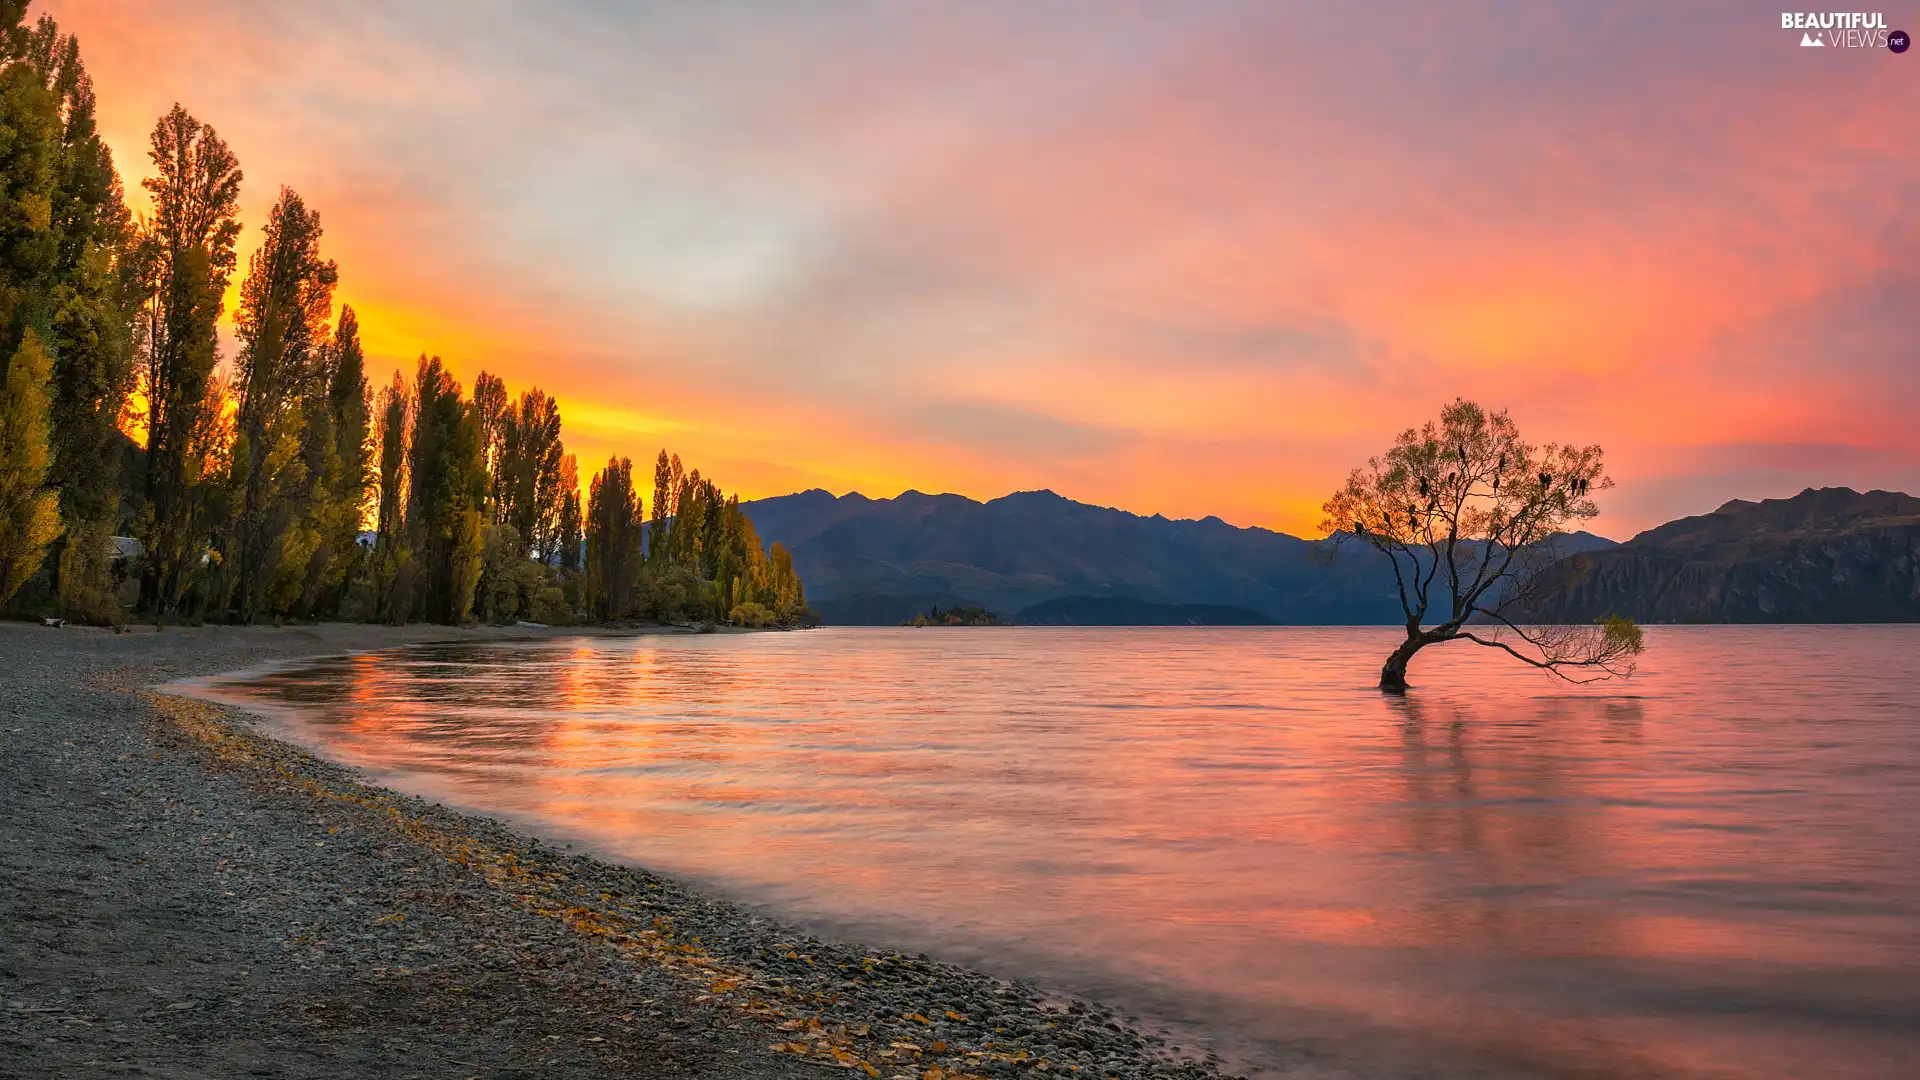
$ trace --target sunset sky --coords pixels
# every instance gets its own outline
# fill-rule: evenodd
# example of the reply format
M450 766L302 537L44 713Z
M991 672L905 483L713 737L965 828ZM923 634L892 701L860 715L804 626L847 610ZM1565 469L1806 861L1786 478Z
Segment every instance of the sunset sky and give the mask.
M1920 490L1920 50L1803 48L1772 6L1699 3L1334 4L875 0L857 3L370 2L62 0L35 5L79 35L114 153L136 208L152 122L175 101L217 128L243 163L248 249L281 184L319 210L381 382L424 350L444 356L466 383L482 367L557 394L584 474L613 451L647 459L664 444L746 498L816 487L881 496L911 488L986 497L1043 486L1087 502L1313 534L1320 504L1352 466L1458 394L1509 408L1532 439L1603 443L1618 483L1595 530L1619 538L1681 513L1828 484ZM1920 6L1889 20L1920 31Z

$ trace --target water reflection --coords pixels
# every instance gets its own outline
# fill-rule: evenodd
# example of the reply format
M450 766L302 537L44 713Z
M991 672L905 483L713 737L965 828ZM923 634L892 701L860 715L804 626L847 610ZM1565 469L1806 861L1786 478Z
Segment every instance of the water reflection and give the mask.
M1911 834L1920 823L1920 675L1908 671L1920 628L1660 629L1643 678L1598 690L1571 690L1469 653L1425 658L1416 694L1384 699L1363 684L1385 640L1374 630L881 631L426 647L332 661L209 689L278 708L294 735L413 791L510 816L820 924L1128 1001L1169 1019L1194 1021L1274 1074L1567 1077L1920 1076L1920 881Z

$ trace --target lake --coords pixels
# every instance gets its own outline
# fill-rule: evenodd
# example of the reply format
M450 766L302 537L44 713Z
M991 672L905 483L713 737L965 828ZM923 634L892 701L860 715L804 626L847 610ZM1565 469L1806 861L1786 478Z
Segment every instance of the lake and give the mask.
M1371 689L1395 632L1377 628L856 629L413 647L207 681L202 692L272 713L291 738L403 790L519 820L529 831L691 881L820 931L936 956L1106 999L1204 1039L1242 1069L1269 1076L1903 1078L1920 1075L1920 626L1883 627L1654 627L1635 679L1575 688L1463 642L1423 652L1404 700Z

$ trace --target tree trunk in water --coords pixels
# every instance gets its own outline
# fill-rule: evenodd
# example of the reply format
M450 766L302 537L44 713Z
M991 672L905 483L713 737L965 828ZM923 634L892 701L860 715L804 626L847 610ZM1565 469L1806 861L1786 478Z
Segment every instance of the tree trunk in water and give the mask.
M1392 693L1404 693L1407 689L1406 674L1409 663L1414 654L1429 643L1425 638L1417 634L1411 634L1388 658L1382 669L1379 685L1380 691Z

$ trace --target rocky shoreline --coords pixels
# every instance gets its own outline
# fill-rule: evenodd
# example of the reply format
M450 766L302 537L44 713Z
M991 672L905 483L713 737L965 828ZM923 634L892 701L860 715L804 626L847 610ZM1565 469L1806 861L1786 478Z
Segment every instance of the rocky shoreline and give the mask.
M17 1076L713 1077L1004 1077L1219 1078L1218 1063L1188 1059L1111 1009L936 961L820 940L651 874L582 857L520 836L503 825L364 783L355 773L260 733L244 713L151 690L153 684L289 658L496 632L362 627L173 629L124 635L0 625L0 897L0 1075Z

